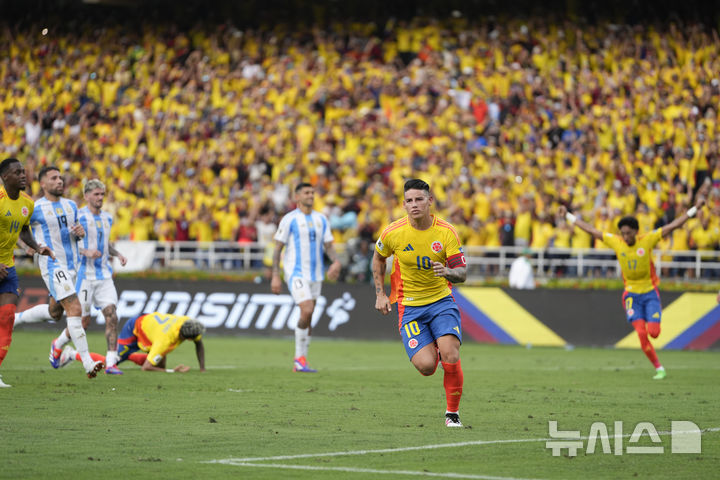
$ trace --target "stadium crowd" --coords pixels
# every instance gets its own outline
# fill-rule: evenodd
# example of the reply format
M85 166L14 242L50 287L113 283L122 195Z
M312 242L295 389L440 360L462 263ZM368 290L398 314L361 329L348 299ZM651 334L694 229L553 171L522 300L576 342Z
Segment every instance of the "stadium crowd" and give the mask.
M666 223L689 206L696 191L707 183L708 205L661 247L669 249L717 249L720 238L720 115L720 36L702 24L624 25L610 23L552 22L540 18L520 20L469 19L458 13L446 19L416 17L409 21L390 19L385 23L333 22L324 27L281 24L252 29L200 21L187 30L172 23L140 23L132 28L114 23L35 24L21 29L5 24L0 35L0 151L22 159L31 177L45 164L57 164L67 175L69 197L81 200L81 178L98 178L109 186L106 205L116 217L115 234L123 239L262 241L271 238L275 221L290 208L291 188L303 179L312 182L318 194L316 206L329 216L338 242L349 242L364 252L388 220L403 215L397 197L405 178L429 178L440 214L458 227L463 245L591 248L591 237L554 216L559 204L566 205L601 230L613 230L618 217L637 212L642 231ZM35 181L31 194L41 191Z

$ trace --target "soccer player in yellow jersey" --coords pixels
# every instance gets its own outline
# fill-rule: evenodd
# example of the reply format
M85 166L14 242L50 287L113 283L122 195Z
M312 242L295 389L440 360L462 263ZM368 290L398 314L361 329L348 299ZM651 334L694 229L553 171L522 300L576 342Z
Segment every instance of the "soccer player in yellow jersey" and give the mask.
M186 340L192 340L195 344L196 353L201 373L205 370L205 353L202 338L205 328L201 322L190 317L158 312L151 312L129 320L125 323L118 339L117 354L119 358L118 363L129 360L141 366L143 371L161 371L171 373L177 372L184 373L190 370L189 366L181 364L171 369L166 367L166 356ZM63 367L74 359L80 360L79 355L72 347L65 347L60 357L59 365ZM98 354L91 353L93 360L105 362L105 358Z
M397 302L400 334L410 361L422 375L428 376L434 374L441 359L444 372L444 385L447 403L446 416L446 427L462 427L458 412L463 385L463 373L461 367L459 350L462 338L460 313L451 293L451 283L463 283L466 278L466 262L457 232L453 226L430 212L433 201L428 184L418 178L405 182L403 206L409 215L386 226L377 242L372 263L373 276L376 292L376 309L385 315L392 311L391 304ZM387 259L394 256L391 274L391 296L386 295L384 284Z
M646 234L638 235L639 223L635 217L627 216L620 219L617 226L621 236L599 230L567 211L563 205L558 212L564 216L569 224L574 224L614 250L622 272L625 288L622 299L628 322L632 324L638 335L642 349L656 369L655 379L664 379L667 374L647 336L656 338L660 335L661 303L657 286L659 282L652 259L652 250L661 239L668 236L672 231L681 226L690 218L695 216L704 203L704 198L699 197L696 204L685 213L671 222Z
M35 241L29 228L30 220L34 207L34 202L24 191L27 185L27 178L25 170L20 161L14 158L7 158L0 163L0 176L3 182L3 186L0 190L0 366L8 352L12 339L12 333L16 308L19 294L18 289L18 279L14 265L14 249L19 237L28 246L40 254L54 257L52 251L46 246L40 247ZM0 387L11 387L7 384L0 379Z

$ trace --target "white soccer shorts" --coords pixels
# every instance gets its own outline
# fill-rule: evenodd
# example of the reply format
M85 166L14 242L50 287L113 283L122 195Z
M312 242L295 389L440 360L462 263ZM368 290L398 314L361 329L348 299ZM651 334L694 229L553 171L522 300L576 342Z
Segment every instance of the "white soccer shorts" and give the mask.
M94 305L101 309L111 305L117 305L118 297L114 283L112 279L91 280L86 278L81 280L77 290L79 299L82 307L82 315L87 316L91 314L92 306Z
M51 276L47 270L42 272L42 277L52 297L58 302L76 293L75 284L76 272L63 269L56 269Z
M311 300L315 300L319 297L321 292L322 282L318 281L314 282L306 280L301 277L295 277L290 280L288 287L295 304L299 304L305 301Z

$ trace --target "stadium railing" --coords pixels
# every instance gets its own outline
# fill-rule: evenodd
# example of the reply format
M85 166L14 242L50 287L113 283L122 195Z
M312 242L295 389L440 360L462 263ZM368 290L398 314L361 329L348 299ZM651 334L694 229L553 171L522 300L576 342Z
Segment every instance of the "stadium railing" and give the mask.
M262 271L269 257L264 244L256 243L178 241L174 242L155 242L155 251L149 269L160 270L197 269L211 271ZM555 248L531 249L531 261L536 278L579 277L621 277L621 272L613 251L608 249L589 249ZM653 257L658 276L672 278L720 279L720 251L712 250L660 251L654 250ZM468 246L464 249L466 255L469 281L498 277L506 277L513 260L524 252L525 247L490 247ZM335 246L344 265L348 267L352 253L344 243ZM33 261L20 250L16 250L16 261L20 267L30 267ZM127 257L133 253L124 252Z

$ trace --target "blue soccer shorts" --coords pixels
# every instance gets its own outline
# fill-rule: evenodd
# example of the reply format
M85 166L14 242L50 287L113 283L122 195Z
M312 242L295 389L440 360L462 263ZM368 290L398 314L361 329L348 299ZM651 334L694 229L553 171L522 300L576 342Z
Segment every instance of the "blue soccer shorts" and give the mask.
M0 281L0 293L12 293L19 297L19 282L15 267L7 267L7 274L6 278Z
M122 362L128 359L131 354L140 350L137 337L135 336L134 331L136 320L140 317L136 317L128 320L124 325L118 337L118 346L117 351L119 358L118 363Z
M407 306L399 305L399 329L406 352L410 359L421 349L425 346L433 343L442 336L450 334L456 336L462 343L462 333L460 312L452 296L448 296L430 304L421 306Z
M623 295L623 305L625 309L627 321L630 323L637 320L644 320L647 322L655 322L659 323L661 321L662 311L660 297L657 288L645 293L632 293L625 291Z

